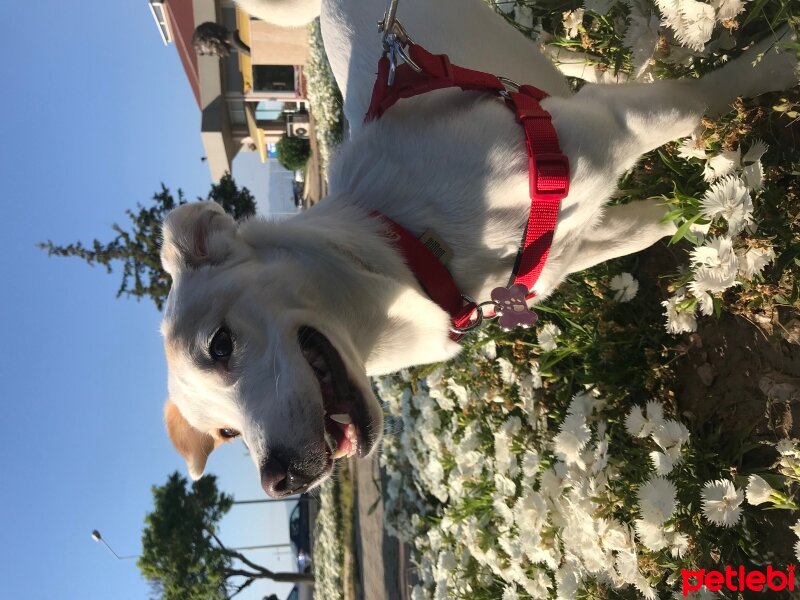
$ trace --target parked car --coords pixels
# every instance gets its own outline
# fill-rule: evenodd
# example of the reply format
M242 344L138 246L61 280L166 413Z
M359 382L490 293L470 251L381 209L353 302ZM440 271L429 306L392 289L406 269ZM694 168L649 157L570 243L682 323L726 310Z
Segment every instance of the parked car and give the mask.
M304 204L304 183L301 181L296 181L296 180L292 182L293 196L294 205L298 208L302 208Z
M297 504L290 514L289 523L289 534L292 548L295 553L297 562L297 567L299 572L310 572L312 563L311 548L311 535L312 535L310 523L308 501L307 497L301 496Z

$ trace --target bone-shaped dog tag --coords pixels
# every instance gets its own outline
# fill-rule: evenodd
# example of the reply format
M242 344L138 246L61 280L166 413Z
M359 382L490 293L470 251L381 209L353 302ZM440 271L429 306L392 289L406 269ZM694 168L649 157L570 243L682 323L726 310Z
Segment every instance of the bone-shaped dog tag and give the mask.
M495 312L499 317L498 323L501 328L506 331L519 327L526 329L533 326L538 320L538 315L528 307L526 297L529 291L523 284L515 284L508 287L497 287L491 293L491 299L495 304Z

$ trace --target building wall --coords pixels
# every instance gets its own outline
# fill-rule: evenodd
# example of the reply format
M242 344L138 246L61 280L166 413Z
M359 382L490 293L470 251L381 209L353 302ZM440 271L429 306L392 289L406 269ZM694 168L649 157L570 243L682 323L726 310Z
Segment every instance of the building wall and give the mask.
M308 33L306 27L287 28L256 20L250 20L251 53L252 65L306 65L309 56Z

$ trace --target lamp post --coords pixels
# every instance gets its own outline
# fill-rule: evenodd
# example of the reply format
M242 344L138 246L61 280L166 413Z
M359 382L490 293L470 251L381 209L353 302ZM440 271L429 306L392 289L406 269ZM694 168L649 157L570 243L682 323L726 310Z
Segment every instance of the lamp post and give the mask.
M138 558L138 555L119 556L101 535L98 530L93 530L91 534L92 538L95 542L102 542L115 557L119 560L124 560Z
M287 548L291 549L291 543L282 543L280 544L271 544L265 545L247 546L231 548L231 550L239 551L244 550L261 550L272 549L277 550ZM139 555L119 556L101 535L98 530L93 530L91 534L92 539L96 542L103 543L114 556L119 560L134 559L139 557Z

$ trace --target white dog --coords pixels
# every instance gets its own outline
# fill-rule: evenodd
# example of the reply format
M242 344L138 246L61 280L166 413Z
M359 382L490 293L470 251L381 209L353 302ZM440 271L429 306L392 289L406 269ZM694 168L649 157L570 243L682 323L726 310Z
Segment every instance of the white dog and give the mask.
M485 93L442 90L399 102L377 121L362 126L383 45L374 25L385 9L385 0L331 0L322 5L322 26L326 49L343 94L353 139L342 148L330 173L330 197L310 210L279 224L256 218L237 226L215 203L190 203L171 212L164 225L163 264L174 280L162 326L169 368L168 432L196 478L202 474L208 454L222 442L239 436L246 442L268 495L279 496L306 490L328 476L337 457L370 454L382 433L382 413L367 376L452 358L460 349L449 337L450 316L426 295L372 211L383 213L417 236L434 229L453 252L448 267L462 293L483 301L509 278L529 211L528 163L521 126L501 99ZM660 221L665 209L653 200L606 208L619 176L644 153L692 132L702 115L726 111L733 100L795 85L795 55L771 50L772 38L701 80L612 85L588 85L572 96L563 78L528 41L479 0L402 0L398 15L413 39L432 52L449 54L452 63L529 83L551 94L541 105L551 113L561 146L570 163L570 194L562 201L550 254L533 292L543 299L569 274L642 249L675 230Z
M242 10L261 20L287 27L299 27L307 24L320 14L320 0L235 0Z

